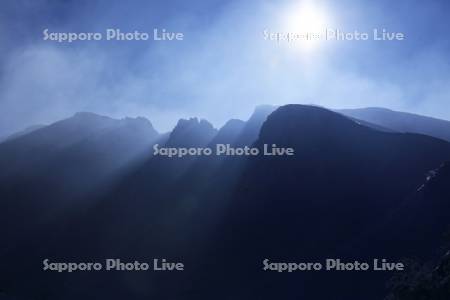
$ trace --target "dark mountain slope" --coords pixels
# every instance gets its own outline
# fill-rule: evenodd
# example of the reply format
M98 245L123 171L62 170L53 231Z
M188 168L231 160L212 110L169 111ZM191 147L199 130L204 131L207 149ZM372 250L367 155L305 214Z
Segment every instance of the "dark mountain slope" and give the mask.
M73 117L53 124L17 138L0 144L0 165L1 225L3 237L10 237L13 245L12 240L18 238L34 227L30 225L49 221L74 205L78 206L85 202L89 194L98 192L113 182L125 166L129 167L133 161L138 162L140 157L151 152L151 146L154 140L159 136L148 120L142 118L117 120L88 113L78 113ZM27 219L28 228L23 228L18 224L17 219Z
M429 171L423 184L419 186L416 192L411 194L402 204L387 220L382 230L387 233L383 235L380 242L387 243L397 247L401 246L405 248L403 255L407 258L414 258L429 259L434 256L436 251L429 251L438 249L442 241L443 234L450 229L450 162L445 162L439 167Z
M400 229L409 229L402 233L402 241L407 244L416 246L420 245L419 249L424 247L424 237L426 237L428 247L433 247L434 251L430 253L426 256L427 263L409 270L404 274L400 274L392 279L391 292L387 300L418 300L422 299L439 300L446 300L450 294L450 253L449 249L450 245L449 233L450 197L450 163L446 162L439 167L428 174L426 182L420 189L396 216L400 218L391 221L397 225L400 222L405 225L396 227ZM429 244L430 237L433 237L433 243ZM445 238L443 248L441 238ZM442 236L442 232L446 232L447 236Z
M0 144L0 235L3 241L0 251L0 289L21 299L18 295L33 297L50 297L47 293L64 280L64 276L60 277L49 274L53 281L48 283L42 280L42 262L44 258L81 257L82 253L81 249L95 249L95 246L90 247L87 236L82 235L97 228L91 226L89 230L82 224L94 225L97 219L85 220L85 213L97 205L101 195L117 184L117 180L133 169L133 165L141 165L143 159L151 154L153 142L167 139L155 131L150 122L143 118L129 118L118 120L89 113L79 113L72 117ZM56 298L64 298L64 294L58 294Z
M32 175L36 178L35 172L39 173L46 169L51 169L50 166L58 163L58 158L63 159L67 156L80 156L93 155L92 160L110 168L117 167L125 163L136 154L157 138L158 134L148 120L142 118L117 120L107 117L100 116L90 113L77 113L75 116L42 128L20 137L0 144L0 177L14 178L15 175L25 176ZM71 169L67 164L78 163L71 160L63 161L59 162L66 164L64 169ZM85 160L83 166L92 167ZM113 158L108 155L120 155Z
M409 194L414 193L421 183L426 172L450 157L450 144L438 139L419 135L380 132L361 125L338 114L321 108L298 105L282 106L269 116L262 128L256 146L262 149L264 144L295 148L295 157L251 157L242 176L235 196L230 200L228 213L223 216L222 230L217 233L220 238L210 252L225 258L228 269L220 271L230 276L238 265L242 271L239 276L234 275L236 288L246 282L242 295L249 297L255 292L270 298L282 291L283 299L296 299L300 295L316 299L328 299L339 295L344 299L376 299L383 294L383 274L373 274L354 278L347 274L331 275L294 275L279 281L263 272L257 271L263 259L270 258L280 261L315 261L330 257L338 257L344 259L370 259L377 256L397 258L403 251L399 248L395 249L385 244L372 243L368 238L390 214L400 206ZM299 294L294 282L303 282L303 294ZM326 278L328 289L322 291L320 282ZM216 247L225 244L225 248Z
M153 156L149 155L146 160L124 176L118 184L113 187L111 192L100 201L92 214L92 218L98 219L99 214L102 221L97 227L127 241L137 236L130 236L128 232L134 232L138 235L144 232L146 227L159 226L163 223L170 222L166 214L176 210L177 203L191 196L187 193L183 194L177 183L186 174L197 158L192 156L179 157ZM209 122L195 118L187 120L181 119L170 134L165 143L158 146L163 147L179 147L183 148L196 147L206 147L216 135L217 131ZM116 222L115 217L120 215L126 222Z
M12 295L42 295L50 299L107 298L166 299L325 299L367 300L378 299L385 295L384 284L391 272L374 274L361 272L283 273L261 271L263 258L281 262L314 262L329 258L360 261L377 257L396 259L405 251L401 243L379 243L387 231L397 232L389 226L392 215L400 211L421 185L425 174L450 158L450 143L424 135L383 132L369 128L341 115L322 108L288 104L271 113L267 110L247 122L231 121L218 132L208 122L195 119L180 121L170 136L158 136L152 143L181 147L201 147L223 141L243 145L253 144L261 150L264 144L295 148L295 156L275 157L228 158L219 163L215 158L170 158L145 156L144 160L120 175L120 181L113 184L105 195L82 198L89 206L75 210L67 210L63 218L53 218L46 227L37 227L20 246L9 245L1 253L3 274L0 278L0 288ZM42 257L57 260L90 261L113 257L150 262L154 257L185 262L186 270L180 273L139 272L58 274L40 272ZM79 135L75 129L69 142L54 141L48 144L63 144L62 149L78 149L74 153L106 153L79 148ZM105 135L96 133L80 139L94 145ZM125 144L107 137L108 145ZM411 210L420 211L424 207L411 205ZM41 190L38 195L44 197L48 194ZM58 186L57 180L47 188ZM432 243L431 238L420 243ZM438 218L445 222L443 213ZM78 163L91 161L82 159Z

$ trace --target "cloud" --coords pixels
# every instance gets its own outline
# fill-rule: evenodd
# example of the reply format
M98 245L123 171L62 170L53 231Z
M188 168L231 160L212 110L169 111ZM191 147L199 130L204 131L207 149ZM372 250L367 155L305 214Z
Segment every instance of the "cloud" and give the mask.
M103 42L63 44L44 42L35 36L29 43L13 46L1 68L3 75L0 79L0 136L36 123L48 123L71 115L78 111L90 111L115 117L146 116L161 130L169 130L180 117L198 116L210 120L218 127L232 117L246 119L257 104L309 103L336 108L347 108L367 106L381 106L450 118L447 102L448 80L450 73L445 47L441 46L415 48L408 44L369 45L365 44L326 45L315 53L305 55L291 46L263 40L263 29L276 27L277 19L284 4L257 1L239 2L235 1L216 11L213 18L200 22L187 13L171 16L168 30L185 32L185 40L181 42ZM149 21L146 25L141 18L138 26L150 30L160 24ZM75 28L85 20L72 20L60 28ZM109 20L102 19L91 30L104 30ZM121 7L114 6L106 15L118 17ZM132 28L133 20L127 18L126 25ZM94 24L92 17L86 24ZM413 54L405 57L405 51Z

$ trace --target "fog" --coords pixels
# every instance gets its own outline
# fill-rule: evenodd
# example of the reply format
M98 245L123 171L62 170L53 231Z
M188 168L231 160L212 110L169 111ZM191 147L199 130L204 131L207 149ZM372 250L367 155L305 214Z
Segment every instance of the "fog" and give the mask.
M19 0L0 3L0 136L6 135L34 124L49 123L68 117L79 111L89 111L114 117L135 116L146 116L159 131L170 130L179 118L194 116L209 119L217 128L231 118L247 119L256 105L296 103L315 104L333 108L351 108L371 106L384 107L450 119L450 110L447 104L450 84L449 45L444 35L449 21L444 18L449 5L444 1L427 4L426 9L421 1L399 1L394 4L384 0L376 4L366 1L320 1L332 17L326 26L350 30L368 30L382 28L406 33L406 41L324 41L313 51L305 52L293 43L264 40L263 30L280 31L287 12L292 6L292 1L233 1L223 5L219 1L201 2L161 1L126 4L113 4L103 0L94 5L86 1L68 2ZM44 41L42 31L47 28L54 32L104 32L108 28L118 28L122 31L138 31L152 32L154 27L184 33L184 41L77 41L70 43Z

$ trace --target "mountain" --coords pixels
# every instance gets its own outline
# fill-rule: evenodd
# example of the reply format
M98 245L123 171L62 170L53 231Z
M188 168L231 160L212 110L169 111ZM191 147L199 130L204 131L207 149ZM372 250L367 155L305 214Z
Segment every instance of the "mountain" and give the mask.
M447 299L450 289L450 241L449 237L450 229L448 220L450 208L450 162L445 162L438 168L430 171L425 182L420 188L405 205L407 206L399 213L403 219L404 225L403 229L408 228L409 235L403 239L411 244L420 245L423 243L423 237L427 237L427 240L434 236L434 244L428 246L433 246L435 251L425 257L426 264L416 260L413 268L409 268L406 274L399 274L391 280L391 291L386 300L414 300L425 299L443 300ZM446 236L441 234L446 232Z
M202 119L200 120L196 118L191 118L187 120L185 119L180 119L175 127L171 133L165 145L167 147L199 147L204 146L211 141L213 137L217 134L217 130L207 121Z
M159 136L149 121L143 118L129 118L118 120L89 113L77 113L73 117L63 120L0 144L0 193L2 200L0 204L0 227L9 229L1 235L11 242L25 238L32 227L58 217L74 207L90 205L88 201L89 195L99 193L110 186L121 174L150 153L152 144ZM21 219L26 219L28 226L24 227L16 222Z
M222 144L228 144L239 147L246 146L250 146L257 140L261 127L268 117L276 108L275 106L267 105L261 105L256 107L249 119L245 121L234 119L229 120L218 132L214 139L210 143L211 145Z
M39 177L35 173L47 172L61 175L64 170L74 170L79 167L86 168L85 173L110 172L114 169L122 167L143 152L150 151L148 147L159 135L154 129L149 121L143 118L129 118L118 120L89 113L77 113L72 117L12 139L0 144L0 178L13 178L17 176L29 176ZM64 169L58 164L64 163ZM78 181L85 176L78 176Z
M38 124L40 125L33 125L28 127L21 131L17 132L5 137L6 138L0 138L0 143L9 140L14 139L21 136L25 135L34 131L42 128L46 126L47 125L42 125Z
M145 118L117 120L86 113L80 114L0 145L0 160L6 168L9 162L15 162L0 183L0 235L6 243L0 250L0 295L28 298L61 299L97 298L172 299L328 299L369 300L380 299L386 294L385 285L392 272L304 272L282 273L262 270L264 258L279 262L315 262L330 258L339 258L345 261L368 261L374 258L401 259L405 253L425 256L431 252L450 217L447 202L445 168L441 168L443 162L450 160L450 143L430 136L379 130L368 124L323 108L300 105L287 105L280 107L258 107L248 121L231 120L218 130L205 120L194 118L179 121L172 132L160 136ZM186 269L178 273L152 272L128 272L52 273L41 271L43 258L59 261L100 261L106 258L151 262L155 257L184 262ZM203 147L221 143L258 147L262 153L264 145L295 148L295 156L199 157L170 158L152 155L152 146L156 143L168 147ZM92 189L84 190L89 181Z
M399 132L404 132L424 134L427 135L450 141L450 121L443 120L409 113L395 111L383 108L363 108L359 109L342 109L337 111L350 117L365 121Z
M234 144L238 138L242 133L242 132L246 125L246 122L241 120L235 119L231 119L222 127L220 129L217 134L211 142L210 144L212 145L221 144Z
M387 300L419 300L423 299L440 300L444 300L448 299L450 288L450 251L449 251L440 258L438 262L432 262L423 266L420 265L413 270L402 276L395 277L393 280L394 282L391 287L392 291L386 299Z
M215 235L218 239L211 243L211 249L205 256L214 255L222 258L220 263L211 262L209 269L219 268L223 277L234 279L227 281L230 290L238 289L242 298L250 297L256 292L266 298L281 297L288 300L303 297L310 299L328 299L338 295L344 299L377 299L384 295L383 287L387 278L380 274L369 274L356 277L349 273L311 274L291 274L287 277L274 278L258 270L265 258L277 261L313 262L331 257L338 257L344 260L368 260L374 257L399 259L405 249L400 245L396 248L386 243L376 243L385 232L379 230L385 222L421 184L426 173L450 158L450 144L435 138L414 134L381 132L361 125L337 113L316 107L297 105L288 105L279 108L269 116L263 126L255 146L262 150L264 144L295 148L296 155L291 157L250 157L236 188L234 195L228 199L227 210L220 213L222 223ZM221 284L210 280L207 284L219 289ZM442 222L448 222L448 214L439 217ZM301 292L293 282L303 283ZM322 288L325 279L327 288ZM240 271L236 274L237 265Z
M442 241L443 234L450 230L450 224L448 221L450 217L450 162L446 161L438 167L431 169L427 172L422 184L402 202L398 209L392 213L386 221L381 230L387 232L379 242L388 242L399 247L400 245L406 249L403 251L404 257L412 257L426 259L430 259L435 253L431 252L430 249L438 249ZM403 237L401 239L395 238L399 236Z
M251 117L247 120L245 125L235 143L236 146L240 146L251 145L257 139L262 125L266 121L267 117L277 108L275 106L267 105L261 105L256 107Z

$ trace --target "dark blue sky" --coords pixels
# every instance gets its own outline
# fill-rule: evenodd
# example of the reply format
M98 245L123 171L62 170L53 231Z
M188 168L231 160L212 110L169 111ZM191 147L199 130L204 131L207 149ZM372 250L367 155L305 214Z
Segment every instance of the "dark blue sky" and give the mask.
M449 95L450 77L449 1L386 1L352 0L330 1L313 1L319 12L327 11L327 27L351 31L371 31L375 28L405 33L405 41L324 41L315 49L306 53L293 44L263 40L263 30L277 31L293 30L280 26L302 0L294 1L113 1L51 1L12 0L0 2L0 137L35 123L48 123L71 115L78 111L91 111L116 117L143 115L152 121L158 129L169 130L180 117L198 116L209 119L218 127L231 117L246 118L257 104L311 103L337 108L380 106L450 119ZM124 32L137 30L150 33L155 28L184 33L184 41L120 41L81 41L70 43L44 42L42 31L46 28L53 32L103 32L108 28L117 28Z

